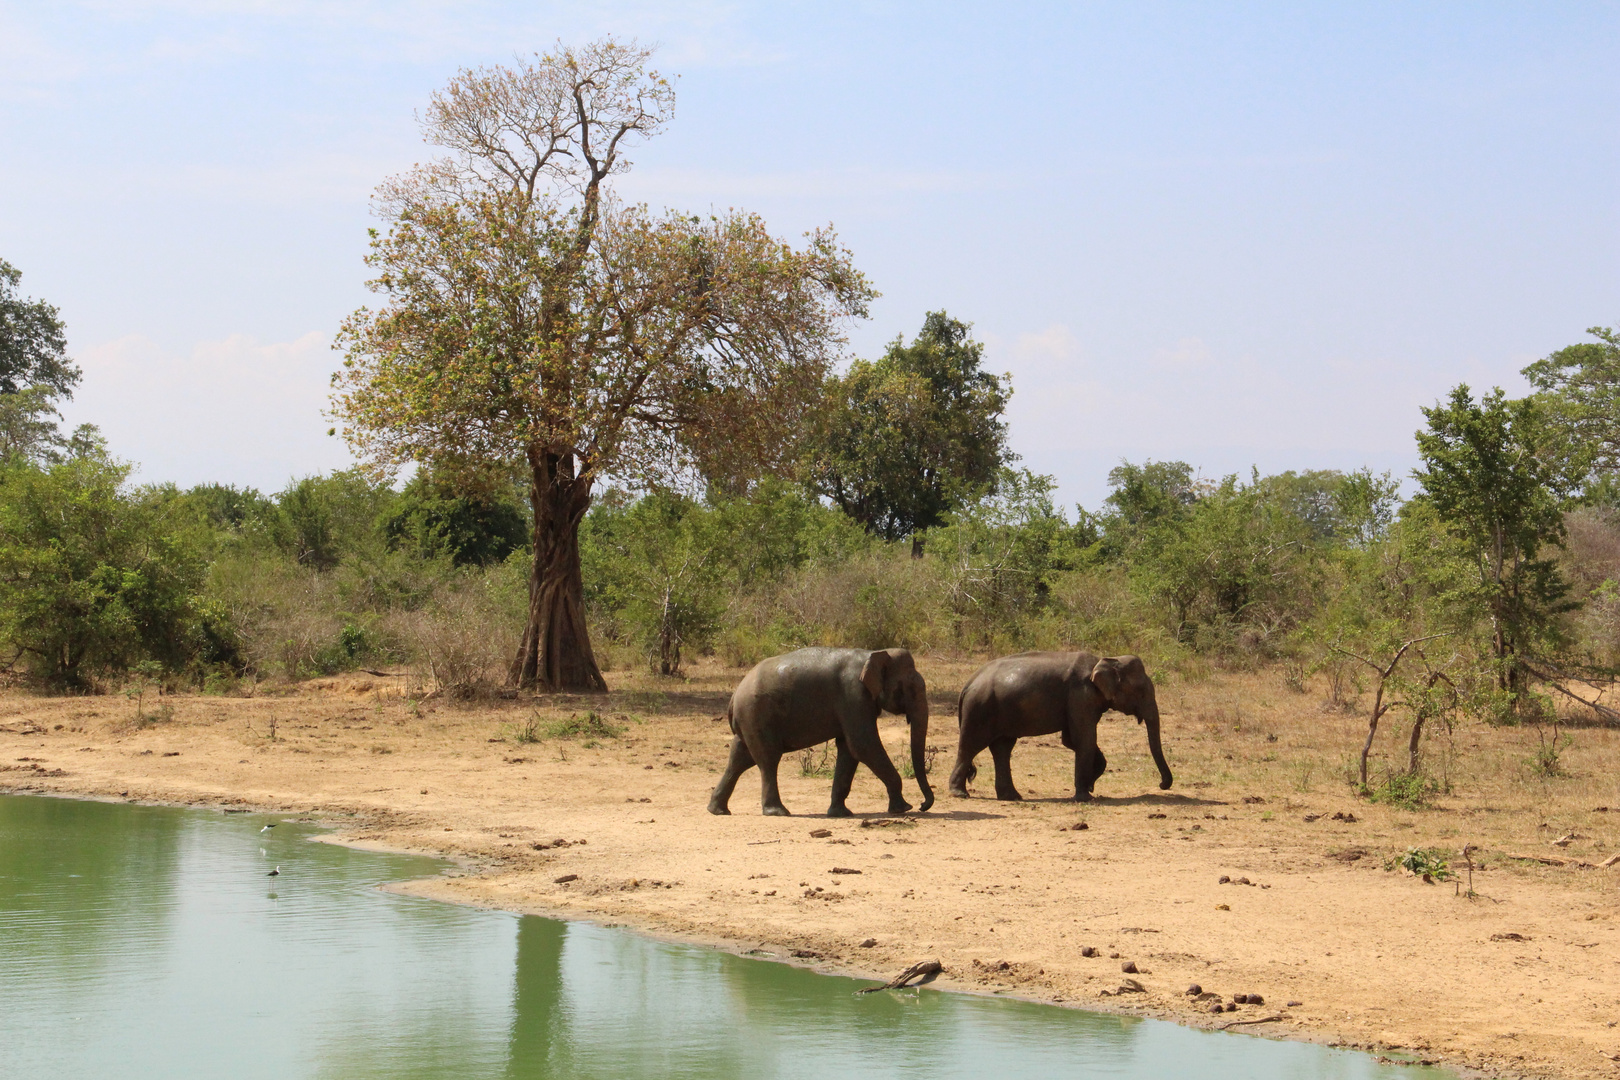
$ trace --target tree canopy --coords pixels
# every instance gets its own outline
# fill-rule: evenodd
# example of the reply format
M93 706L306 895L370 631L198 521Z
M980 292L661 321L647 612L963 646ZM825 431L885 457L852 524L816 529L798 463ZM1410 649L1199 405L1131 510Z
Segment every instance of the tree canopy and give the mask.
M892 541L941 525L951 511L992 490L1001 471L1016 458L1007 446L1007 426L1001 418L1011 393L1008 379L981 369L983 346L971 339L971 326L941 311L928 313L920 332L908 346L898 336L877 361L855 361L844 376L827 379L826 400L810 450L808 472L811 485L876 535Z
M1569 584L1545 549L1562 547L1566 534L1565 513L1586 477L1586 455L1558 451L1553 419L1538 399L1509 400L1499 388L1475 402L1467 385L1458 385L1446 402L1423 410L1429 428L1415 434L1423 466L1413 472L1444 528L1468 548L1477 569L1477 596L1490 620L1500 688L1513 693L1524 684L1523 661L1552 628L1552 617L1575 606L1566 600Z
M1598 340L1567 346L1524 368L1522 372L1542 396L1552 428L1560 430L1571 443L1585 448L1596 467L1609 473L1620 469L1620 331L1599 326L1586 331Z
M68 397L81 378L81 372L66 356L65 328L56 308L42 300L30 300L17 294L22 272L0 258L0 394L14 394L28 387L44 386L57 395Z
M606 688L590 647L583 608L578 532L596 481L610 475L645 483L782 468L793 459L794 429L843 346L839 320L864 314L872 291L830 229L814 231L800 249L774 238L758 216L735 210L701 217L618 203L607 181L628 168L627 148L661 129L673 113L670 82L648 67L651 51L608 38L577 49L563 47L515 66L462 71L434 96L423 121L424 136L446 153L379 188L378 208L390 227L374 237L369 262L383 307L351 315L341 336L346 355L333 400L351 445L381 468L415 460L470 483L515 464L527 474L533 519L530 623L510 673L515 685L581 689Z

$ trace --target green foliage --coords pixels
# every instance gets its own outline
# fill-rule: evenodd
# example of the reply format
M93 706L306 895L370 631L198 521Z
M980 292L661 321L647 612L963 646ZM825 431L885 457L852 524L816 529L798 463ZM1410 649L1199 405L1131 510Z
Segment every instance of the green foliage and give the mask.
M338 565L344 552L356 552L376 543L376 521L399 497L387 486L372 480L357 470L303 478L289 485L276 498L276 512L268 522L269 532L277 546L302 565L326 571Z
M827 404L809 448L808 478L813 489L829 498L873 534L892 541L941 525L948 514L993 488L1003 469L1016 458L1007 447L1006 424L1000 419L1012 391L1004 379L981 369L983 346L970 338L970 326L941 312L929 312L918 335L909 346L897 337L877 362L856 361L843 377L830 377L825 384Z
M704 501L658 489L639 498L612 492L597 502L581 531L587 603L604 625L611 640L631 642L645 652L655 672L679 675L684 651L712 647L735 589L756 590L815 558L841 558L865 545L861 533L842 516L784 482L766 481L745 497Z
M80 381L81 372L66 355L65 327L56 308L42 300L27 300L16 292L22 273L4 259L0 259L0 395L16 394L28 387L43 387L53 396L71 397L72 388Z
M1447 880L1453 876L1443 850L1436 848L1414 848L1409 849L1386 864L1386 869L1404 869L1430 883Z
M1578 343L1557 351L1523 369L1523 374L1536 388L1547 411L1547 423L1569 447L1590 455L1595 466L1606 476L1620 469L1620 331L1599 326L1587 330L1597 341Z
M0 468L0 640L27 669L49 687L84 690L99 675L121 672L142 661L152 661L172 671L181 669L198 648L202 606L200 595L205 563L160 504L126 488L128 467L99 455L75 457L45 468L17 462Z
M406 547L427 558L446 554L455 565L486 565L502 561L529 542L528 510L511 484L495 484L460 492L448 481L421 470L377 520L379 528L391 547Z
M1447 403L1423 410L1430 426L1416 435L1424 467L1414 473L1443 528L1466 548L1475 565L1474 595L1488 617L1500 688L1517 693L1525 685L1525 659L1557 648L1559 629L1556 617L1577 607L1556 561L1543 555L1545 548L1562 548L1566 533L1565 516L1588 472L1589 452L1559 445L1547 408L1536 398L1509 401L1499 388L1476 403L1465 385L1456 387Z
M1320 578L1311 525L1274 488L1258 481L1245 485L1232 476L1188 507L1140 531L1130 565L1133 579L1143 592L1168 606L1170 630L1177 640L1217 650L1274 642L1312 611Z
M544 729L545 736L553 738L615 738L622 734L623 728L591 710L582 716L574 715L564 720L555 721Z
M1436 780L1420 772L1391 771L1380 784L1365 793L1370 801L1384 803L1408 810L1418 810L1426 807L1433 795L1438 793L1439 785Z
M1050 495L1056 484L1051 477L1020 470L1003 469L993 493L952 513L946 525L929 533L929 545L939 563L944 601L954 621L954 639L961 644L985 645L1043 609L1050 599L1053 583L1059 574L1075 567L1082 560L1082 538L1054 506Z

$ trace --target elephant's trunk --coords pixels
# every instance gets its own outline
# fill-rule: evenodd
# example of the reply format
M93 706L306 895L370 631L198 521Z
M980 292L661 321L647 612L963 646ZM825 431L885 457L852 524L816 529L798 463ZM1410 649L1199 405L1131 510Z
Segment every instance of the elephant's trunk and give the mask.
M914 774L923 797L919 812L925 812L933 806L934 796L926 773L926 742L928 731L929 713L925 695L921 698L906 715L910 726L911 756Z
M1161 790L1168 790L1172 787L1173 777L1162 750L1160 735L1160 718L1158 709L1155 701L1144 710L1141 718L1146 727L1150 752L1160 773L1161 781L1160 786Z

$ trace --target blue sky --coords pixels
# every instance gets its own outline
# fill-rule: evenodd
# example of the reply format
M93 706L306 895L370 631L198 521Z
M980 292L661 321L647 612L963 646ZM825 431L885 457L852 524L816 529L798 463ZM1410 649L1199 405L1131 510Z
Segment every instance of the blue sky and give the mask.
M370 188L425 156L412 115L456 70L610 32L660 44L659 68L679 75L676 121L638 152L622 193L658 205L757 209L786 236L831 221L884 296L850 334L854 353L870 356L939 307L974 323L993 369L1013 374L1012 440L1027 466L1057 476L1064 501L1096 506L1119 459L1182 458L1210 474L1313 467L1410 469L1419 411L1459 381L1520 391L1519 367L1620 318L1620 81L1614 78L1620 15L1616 4L680 4L228 2L0 3L0 255L24 271L23 290L59 305L86 377L68 418L99 423L142 480L223 481L269 488L349 461L322 416L334 329L367 298L363 260Z

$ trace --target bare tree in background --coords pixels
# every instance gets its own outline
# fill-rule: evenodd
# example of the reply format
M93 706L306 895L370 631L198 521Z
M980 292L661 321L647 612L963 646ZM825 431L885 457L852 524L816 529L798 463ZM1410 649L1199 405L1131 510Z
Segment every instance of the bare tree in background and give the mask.
M606 689L592 651L584 614L578 532L599 476L666 482L683 476L734 477L790 467L798 425L843 346L842 319L864 315L873 292L829 229L812 232L801 250L774 238L756 215L733 211L701 218L619 204L607 181L628 168L627 147L662 130L675 102L670 83L648 67L651 51L609 38L507 67L463 71L433 98L422 123L426 140L446 153L379 187L377 205L390 228L373 236L370 286L386 299L379 310L361 309L344 324L345 366L334 378L334 406L351 444L381 470L416 460L470 482L516 464L527 473L534 524L528 624L510 671L510 683L522 688Z

